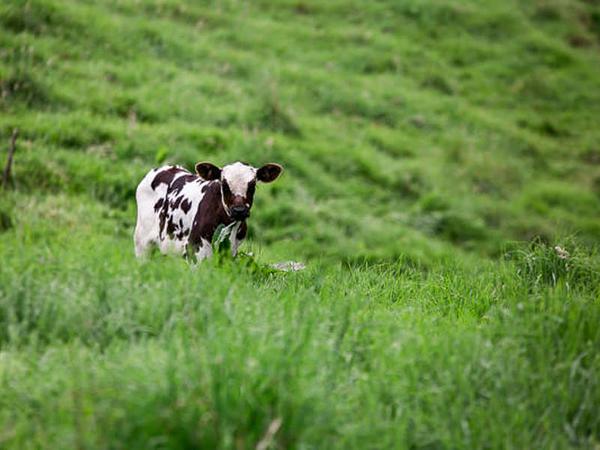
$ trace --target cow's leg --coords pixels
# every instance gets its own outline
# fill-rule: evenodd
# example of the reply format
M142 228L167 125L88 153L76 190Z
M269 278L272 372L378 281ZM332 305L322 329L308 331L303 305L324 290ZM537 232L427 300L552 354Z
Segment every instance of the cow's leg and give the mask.
M135 256L139 259L143 259L147 256L148 246L145 242L139 229L139 224L136 224L134 235L134 242Z
M213 252L211 243L206 239L202 238L201 240L201 244L195 254L197 262L198 261L199 262L212 256Z
M150 246L158 242L159 238L159 218L156 209L157 202L165 195L166 188L161 186L155 191L151 185L151 180L154 178L156 171L154 170L148 173L140 183L136 189L137 219L134 235L134 242L135 254L137 258L144 258L147 254Z
M134 242L135 254L138 259L142 259L146 257L151 246L157 243L159 239L159 229L158 218L152 209L150 210L145 210L140 208L134 233Z
M149 230L147 224L144 224L143 220L138 220L135 230L134 234L134 238L135 256L139 259L144 259L148 254L149 249L155 243L156 239L156 233L153 226Z
M231 243L231 253L234 258L237 254L238 249L240 242L237 237L238 231L240 227L241 222L236 222L231 231L230 234L229 238Z
M232 256L234 257L237 256L239 246L243 240L246 236L247 230L247 226L245 221L243 222L237 222L233 228L230 235L231 247Z
M246 222L238 222L233 228L230 235L231 247L232 256L234 257L237 256L239 246L244 238L246 234Z

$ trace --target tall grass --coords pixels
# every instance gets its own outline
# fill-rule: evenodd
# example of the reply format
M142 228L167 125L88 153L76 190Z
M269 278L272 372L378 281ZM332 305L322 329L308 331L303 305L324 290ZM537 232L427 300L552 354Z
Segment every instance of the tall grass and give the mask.
M379 448L448 447L501 448L506 446L556 448L593 445L600 425L596 412L600 392L595 373L600 369L598 284L579 278L553 283L548 264L530 265L528 261L553 254L542 246L519 248L519 258L500 263L445 260L427 268L411 266L406 260L375 266L338 268L313 262L305 272L258 274L237 261L214 259L195 269L182 260L157 256L144 265L131 258L128 238L97 234L97 227L82 228L76 235L57 228L48 240L46 222L20 219L18 231L2 234L2 259L11 263L0 267L0 304L2 363L0 407L3 447L181 448L196 447L247 448L257 446L273 423L282 423L269 444L275 447ZM103 212L87 208L78 213L97 220ZM568 247L583 269L584 251Z

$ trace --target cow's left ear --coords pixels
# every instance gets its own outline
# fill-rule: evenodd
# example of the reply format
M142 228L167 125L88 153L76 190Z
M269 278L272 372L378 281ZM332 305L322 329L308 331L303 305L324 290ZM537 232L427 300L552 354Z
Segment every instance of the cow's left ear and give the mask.
M215 165L211 163L207 162L200 162L195 165L195 169L197 174L202 178L207 181L215 180L221 178L221 169Z
M262 182L267 183L271 182L278 178L281 173L282 173L283 169L281 165L273 163L268 163L258 169L257 174L257 179Z

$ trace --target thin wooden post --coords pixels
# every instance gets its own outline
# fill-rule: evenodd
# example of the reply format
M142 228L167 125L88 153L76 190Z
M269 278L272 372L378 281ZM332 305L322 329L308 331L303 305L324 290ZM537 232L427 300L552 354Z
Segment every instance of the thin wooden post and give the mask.
M9 147L7 160L4 169L2 179L2 187L7 189L9 181L11 177L11 171L14 155L16 148L16 142L19 132L18 128L14 128L12 133Z

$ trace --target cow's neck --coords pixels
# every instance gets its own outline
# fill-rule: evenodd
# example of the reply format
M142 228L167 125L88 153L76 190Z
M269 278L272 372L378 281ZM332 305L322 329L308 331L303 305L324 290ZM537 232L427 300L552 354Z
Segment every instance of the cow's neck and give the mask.
M205 194L199 205L194 222L194 226L190 235L190 244L197 246L202 245L202 241L212 242L213 235L217 228L221 225L227 226L235 222L227 213L223 205L221 193L221 186L219 181L206 184Z

